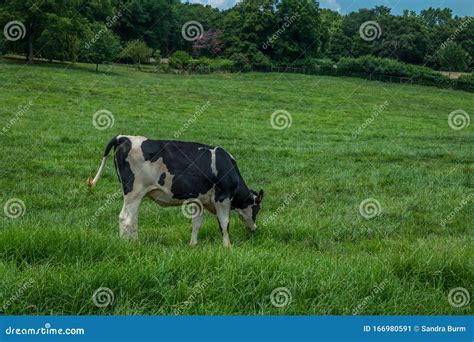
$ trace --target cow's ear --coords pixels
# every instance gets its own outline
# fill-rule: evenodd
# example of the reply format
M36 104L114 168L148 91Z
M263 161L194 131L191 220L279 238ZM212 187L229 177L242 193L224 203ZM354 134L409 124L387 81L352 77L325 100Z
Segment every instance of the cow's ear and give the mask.
M258 195L258 202L261 202L263 198L264 193L262 189L261 189Z

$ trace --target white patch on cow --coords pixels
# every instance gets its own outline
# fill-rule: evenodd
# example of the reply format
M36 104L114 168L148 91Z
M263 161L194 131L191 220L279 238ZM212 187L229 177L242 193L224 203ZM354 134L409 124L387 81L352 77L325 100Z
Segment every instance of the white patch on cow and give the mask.
M211 169L214 176L217 176L218 172L216 166L216 151L218 147L213 148L215 149L210 149L211 153Z
M253 221L252 214L252 206L250 205L243 209L237 209L237 212L240 218L247 228L253 231L257 229L255 222Z

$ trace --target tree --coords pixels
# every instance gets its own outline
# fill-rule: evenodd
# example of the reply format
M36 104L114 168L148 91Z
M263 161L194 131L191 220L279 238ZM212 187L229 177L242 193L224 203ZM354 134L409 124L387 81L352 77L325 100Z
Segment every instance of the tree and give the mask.
M119 56L120 48L120 43L119 39L106 25L96 22L90 25L89 25L83 47L83 59L88 62L95 63L96 65L96 72L98 72L99 64L108 61L112 61Z
M117 2L122 4L123 10L121 10L122 15L120 19L113 29L115 33L119 35L123 41L142 40L153 49L159 49L167 54L174 39L174 35L178 28L176 26L176 8L179 4L179 0L117 0Z
M276 0L243 0L227 12L224 21L224 28L222 36L222 40L226 55L229 56L236 54L243 54L248 60L252 60L252 55L257 51L261 49L267 55L271 54L270 49L265 48L272 36L276 31L275 20Z
M193 54L196 56L202 56L213 57L219 54L221 50L221 43L219 39L220 33L219 31L210 30L203 33L202 37L196 39L193 43Z
M469 56L464 49L454 42L450 42L443 48L439 51L438 56L439 62L442 68L450 72L455 71L464 71L469 64L470 60L469 61Z
M149 48L143 41L137 40L129 41L123 50L122 55L129 58L133 60L137 65L138 70L141 70L141 64L148 58L152 55L153 49Z
M322 51L322 47L325 45L322 40L322 32L318 1L310 0L303 1L299 0L281 0L277 7L277 16L278 37L275 41L274 48L274 58L288 64L293 62L300 58L307 57L307 58L316 57Z

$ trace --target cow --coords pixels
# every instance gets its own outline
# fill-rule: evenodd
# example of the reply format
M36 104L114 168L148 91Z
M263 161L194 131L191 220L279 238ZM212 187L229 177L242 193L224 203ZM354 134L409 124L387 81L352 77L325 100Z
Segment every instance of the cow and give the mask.
M121 238L138 240L138 210L141 201L146 195L161 206L195 205L192 209L192 231L190 245L194 247L197 243L198 232L203 221L203 208L216 216L221 230L224 247L230 247L229 228L230 210L236 210L244 225L252 232L257 231L256 220L263 197L263 190L257 192L248 188L232 155L221 148L198 143L169 140L154 140L141 136L116 135L107 145L98 170L94 178L87 179L87 187L94 188L103 172L112 147L115 151L114 161L117 175L123 191L123 206L119 216L119 229Z

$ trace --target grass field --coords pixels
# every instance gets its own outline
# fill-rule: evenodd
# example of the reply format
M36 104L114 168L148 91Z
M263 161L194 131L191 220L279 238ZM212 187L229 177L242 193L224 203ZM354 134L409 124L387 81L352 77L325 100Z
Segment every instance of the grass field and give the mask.
M0 202L3 207L12 197L24 201L19 218L0 215L0 310L7 314L414 314L473 314L472 302L459 308L449 304L448 295L452 288L463 287L473 296L474 273L473 244L473 124L457 131L449 127L448 114L457 109L472 110L473 95L466 92L427 87L364 81L360 79L281 74L224 74L192 76L158 75L115 69L106 74L92 72L95 66L32 66L0 62L0 127L7 130L1 135ZM248 185L266 192L258 222L260 232L251 236L233 213L230 229L232 249L223 248L216 219L206 213L197 248L188 247L192 223L176 208L162 208L146 199L140 209L139 242L123 242L118 235L118 216L122 203L112 161L97 186L91 193L85 186L85 180L96 170L106 143L118 133L170 140L178 130L180 139L222 146L233 154ZM93 114L103 108L114 114L114 126L103 131L93 127ZM293 119L290 127L280 130L273 129L269 118L277 110L288 111ZM102 286L112 290L115 300L104 307L94 305L93 293ZM272 304L271 291L282 286L291 294L291 302L281 307ZM373 198L380 204L378 215L368 219L360 214L360 203Z

